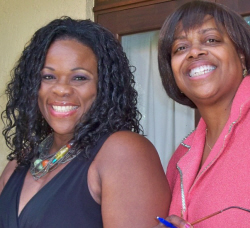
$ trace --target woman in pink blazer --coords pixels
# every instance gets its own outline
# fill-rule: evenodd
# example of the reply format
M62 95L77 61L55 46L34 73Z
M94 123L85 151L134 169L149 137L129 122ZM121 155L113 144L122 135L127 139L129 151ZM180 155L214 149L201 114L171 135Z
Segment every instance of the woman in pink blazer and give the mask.
M170 207L170 215L166 220L178 227L212 228L237 227L250 227L250 173L250 77L248 73L250 66L250 27L241 16L222 5L203 1L193 1L183 5L166 20L160 32L159 45L159 68L164 88L171 98L180 103L198 109L201 115L200 121L196 129L185 138L177 149L169 163L167 170L167 177L172 193L172 201Z

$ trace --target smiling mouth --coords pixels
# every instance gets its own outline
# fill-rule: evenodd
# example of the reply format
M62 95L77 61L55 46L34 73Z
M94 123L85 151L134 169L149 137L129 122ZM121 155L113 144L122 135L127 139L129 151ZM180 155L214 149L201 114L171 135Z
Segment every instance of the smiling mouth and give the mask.
M203 75L212 71L217 68L215 66L205 65L203 66L202 66L192 69L189 74L190 77L197 77Z
M55 105L52 106L53 110L55 110L57 112L64 113L72 111L78 108L78 106L53 106Z

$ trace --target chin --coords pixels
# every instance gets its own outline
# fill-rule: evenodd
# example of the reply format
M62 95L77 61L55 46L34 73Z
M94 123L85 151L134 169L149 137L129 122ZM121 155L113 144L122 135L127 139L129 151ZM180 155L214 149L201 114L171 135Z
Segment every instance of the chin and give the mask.
M73 135L74 133L74 129L63 129L53 128L53 130L55 134L64 135Z

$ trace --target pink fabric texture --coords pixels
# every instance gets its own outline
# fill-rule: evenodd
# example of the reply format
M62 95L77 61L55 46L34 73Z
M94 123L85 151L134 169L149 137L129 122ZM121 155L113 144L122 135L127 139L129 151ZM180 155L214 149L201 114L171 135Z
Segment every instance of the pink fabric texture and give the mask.
M167 178L169 182L172 193L172 202L170 208L170 214L174 214L180 216L183 214L183 218L192 223L201 218L230 206L238 206L250 209L250 76L247 76L242 82L234 98L229 118L222 132L201 169L199 170L202 154L205 142L206 125L202 117L195 131L186 138L177 149L170 161L167 170ZM194 226L196 228L215 228L235 227L250 227L250 213L236 209L230 209L215 216Z

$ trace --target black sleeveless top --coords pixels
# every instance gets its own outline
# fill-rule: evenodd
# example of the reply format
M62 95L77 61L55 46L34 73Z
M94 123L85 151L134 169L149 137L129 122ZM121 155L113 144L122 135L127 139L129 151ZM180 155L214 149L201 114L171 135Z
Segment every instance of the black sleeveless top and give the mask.
M80 155L74 159L55 176L41 189L33 197L26 205L18 217L18 210L19 200L24 180L29 167L22 168L14 171L4 188L0 196L0 228L82 228L103 228L101 210L101 206L94 201L89 191L87 181L87 175L89 167L99 150L109 135L104 135L91 150L92 155L90 159L86 159Z

